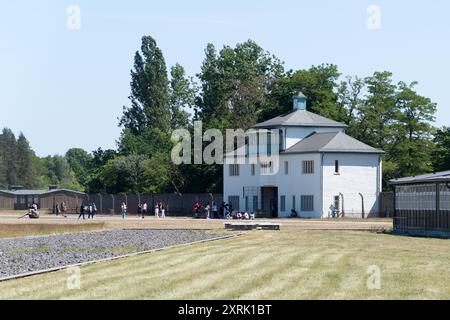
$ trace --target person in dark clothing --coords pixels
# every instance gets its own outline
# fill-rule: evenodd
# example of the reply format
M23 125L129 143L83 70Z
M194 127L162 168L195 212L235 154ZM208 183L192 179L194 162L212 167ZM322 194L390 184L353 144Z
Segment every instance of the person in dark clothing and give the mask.
M85 219L85 208L83 203L80 207L80 213L78 219L79 220L82 216L84 221Z

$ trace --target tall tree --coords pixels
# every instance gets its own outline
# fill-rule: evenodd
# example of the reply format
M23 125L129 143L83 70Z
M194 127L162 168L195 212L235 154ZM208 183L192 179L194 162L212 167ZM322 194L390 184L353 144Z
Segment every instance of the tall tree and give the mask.
M189 111L192 110L195 104L196 92L194 85L193 80L186 77L184 68L177 63L176 65L171 68L170 95L171 117L170 126L172 130L180 128L187 128L189 124Z
M168 83L166 64L162 52L157 45L155 40L149 36L143 36L142 41L141 50L135 53L134 62L134 67L131 71L131 94L129 98L132 106L128 108L124 107L124 113L119 124L132 131L131 133L137 135L145 128L157 129L163 132L167 132L169 128L170 117Z
M433 153L433 162L434 170L438 172L441 171L445 171L450 170L450 127L443 127L437 131L434 140L436 147Z
M7 170L3 155L0 151L0 189L7 189L8 187L8 183L6 174Z
M18 177L18 173L19 169L17 165L17 141L15 136L13 132L8 128L4 128L0 137L0 156L3 158L3 162L6 169L5 175L6 179L8 185L15 185L19 183Z
M392 73L386 72L376 72L371 76L364 79L367 86L367 95L362 108L361 129L361 139L369 145L388 151L388 146L392 144L393 140L393 124L397 116L396 101L396 86L392 82Z
M312 66L311 68L288 73L284 79L277 83L276 90L274 90L274 95L279 102L280 109L277 110L278 115L292 110L292 96L300 91L308 97L307 106L308 110L326 117L339 121L345 121L347 116L346 112L338 107L337 102L337 94L338 80L340 75L336 65L330 64L324 64L317 66Z
M284 74L283 63L277 58L264 50L251 39L241 44L237 44L234 48L225 45L218 54L212 44L208 44L204 54L206 54L199 77L202 88L201 94L197 102L197 117L204 121L204 125L221 129L230 128L241 128L246 129L259 120L264 109L268 107L270 103L269 94L272 84Z
M30 189L38 187L38 180L36 175L36 171L34 165L33 158L34 154L30 147L29 143L25 136L21 132L17 140L16 149L16 165L19 169L17 173L17 178L19 183L25 187Z
M434 147L432 139L435 130L431 123L435 120L434 115L436 111L436 105L428 98L419 95L414 89L417 83L407 84L401 81L398 85L398 90L396 97L397 120L393 126L395 129L395 139L390 156L394 160L398 167L396 174L399 176L411 176L432 171L432 161L431 156Z

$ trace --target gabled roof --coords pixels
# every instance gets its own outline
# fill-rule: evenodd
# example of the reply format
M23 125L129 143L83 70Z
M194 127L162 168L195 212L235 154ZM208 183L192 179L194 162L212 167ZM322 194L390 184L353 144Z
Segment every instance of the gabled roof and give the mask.
M412 184L417 183L438 182L450 182L450 170L448 171L440 172L415 176L407 177L396 179L390 180L389 183L394 185L399 184Z
M293 111L258 124L254 125L253 128L269 128L286 126L315 127L325 127L342 128L346 128L347 125L321 116L305 110L293 110Z
M293 146L283 152L285 154L320 152L329 153L359 153L382 154L384 151L374 148L359 141L349 136L342 132L333 132L331 133L315 133L303 139Z

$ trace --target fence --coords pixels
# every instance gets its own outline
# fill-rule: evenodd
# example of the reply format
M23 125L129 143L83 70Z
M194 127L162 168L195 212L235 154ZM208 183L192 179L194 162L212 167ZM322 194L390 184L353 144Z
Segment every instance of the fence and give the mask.
M148 207L148 212L152 215L154 206L160 202L166 207L166 214L174 216L190 216L193 212L193 205L197 200L203 205L208 202L210 203L214 202L219 206L223 200L223 194L168 194L143 194L123 193L121 194L86 194L82 200L86 204L91 203L95 203L99 213L106 214L119 214L121 205L124 202L127 206L127 212L131 214L138 214L138 205L141 204L147 203Z
M423 184L417 185L396 186L395 201L396 211L394 221L394 226L396 230L419 231L425 231L450 232L450 190L445 184Z

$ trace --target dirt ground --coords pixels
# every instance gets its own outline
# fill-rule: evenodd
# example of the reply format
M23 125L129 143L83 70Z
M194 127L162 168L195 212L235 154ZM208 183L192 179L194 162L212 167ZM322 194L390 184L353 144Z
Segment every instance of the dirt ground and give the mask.
M91 229L135 228L176 229L224 229L225 220L181 218L173 218L157 219L153 217L147 217L144 219L134 216L128 216L125 220L118 216L98 216L93 220L78 220L76 215L70 215L66 218L61 216L57 217L50 215L41 215L41 219L33 220L26 218L22 219L18 219L19 216L24 215L22 211L0 212L0 230L13 228L17 230L38 228L41 229L58 229L58 227L70 229L86 228ZM326 219L258 219L257 222L267 222L280 223L282 229L287 228L293 228L307 230L387 230L392 228L392 219L367 219L363 220L345 219L332 220Z

